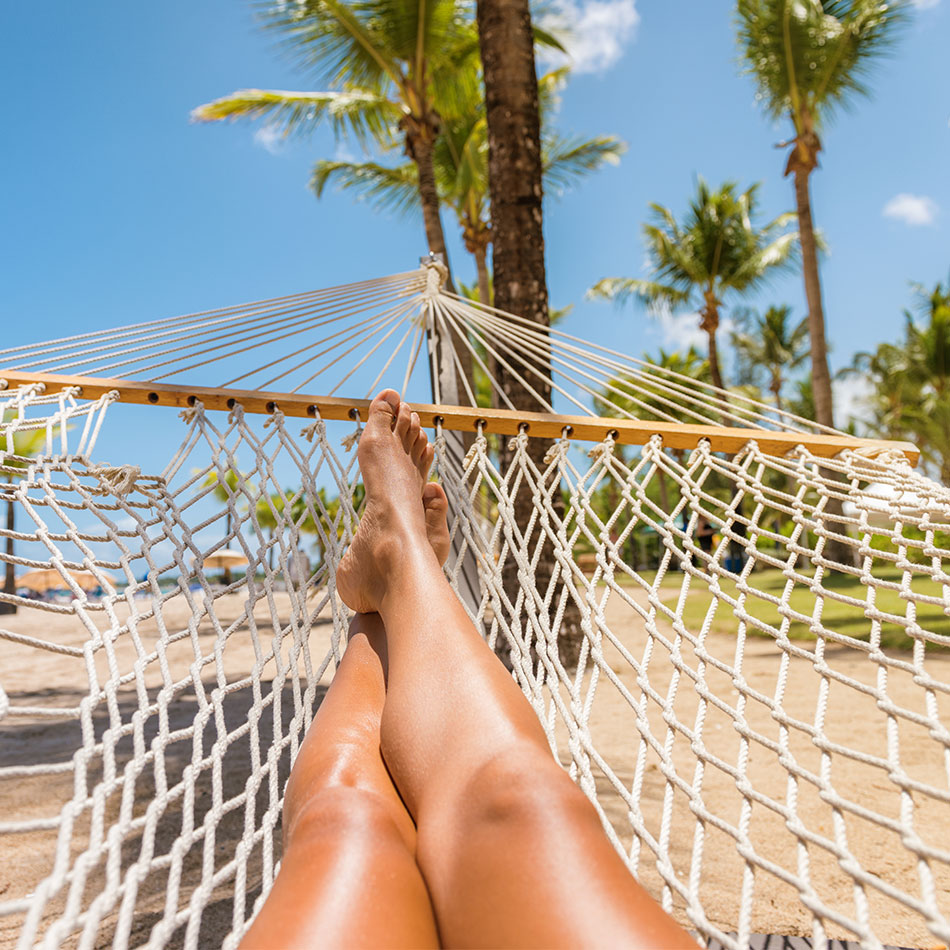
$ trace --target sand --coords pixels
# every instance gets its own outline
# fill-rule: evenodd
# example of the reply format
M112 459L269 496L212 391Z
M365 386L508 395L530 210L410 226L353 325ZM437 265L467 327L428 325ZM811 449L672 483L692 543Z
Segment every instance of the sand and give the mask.
M700 776L691 744L701 700L692 678L703 665L693 648L682 647L676 693L671 693L676 665L664 645L656 643L640 681L619 647L641 664L648 639L645 625L631 607L613 595L605 613L620 646L605 644L604 655L616 684L601 672L590 703L590 740L608 768L592 767L602 810L629 854L633 837L627 806L614 784L630 789L635 781L640 738L636 716L617 683L639 704L646 684L656 695L645 702L644 714L659 747L665 747L683 789L668 783L657 751L646 752L633 821L657 843L683 882L698 873L701 909L713 927L736 931L742 892L753 892L751 931L811 936L813 916L783 876L806 870L829 936L854 937L853 932L835 921L866 918L881 941L907 947L931 947L939 944L918 913L871 886L856 895L854 881L822 842L844 834L855 863L891 887L920 899L922 869L896 831L838 809L805 778L791 785L777 749L782 727L766 701L776 693L783 654L770 639L748 640L741 665L743 683L762 698L742 698L731 673L716 669L710 658L735 666L736 638L711 634L706 641L705 681L720 706L707 702L700 738L710 760ZM950 812L946 803L917 790L903 798L886 770L837 751L835 746L886 759L889 721L875 697L820 675L812 658L791 659L782 703L789 725L787 752L802 769L824 776L838 796L895 822L913 799L914 832L932 848L950 852ZM80 744L81 726L76 720L32 714L0 720L0 767L61 762L59 774L0 777L0 822L55 816L72 794L74 775L66 767ZM168 667L180 678L190 669L202 686L188 685L168 708L168 730L186 730L214 686L239 682L254 667L256 656L241 597L230 594L215 603L223 625L234 627L218 660L195 666L195 649L214 660L215 631L208 622L168 648ZM47 652L0 639L0 682L14 706L73 709L88 692L89 670L83 658ZM223 868L234 855L249 809L256 826L289 769L290 746L285 743L275 763L276 783L264 785L214 826L214 842L200 840L182 858L179 908L186 909L170 943L181 943L188 922L187 896L200 876L203 859ZM31 894L53 865L55 830L0 835L0 902L21 899ZM891 723L890 744L910 780L947 791L945 748L903 714ZM275 710L269 706L248 733L228 747L217 768L224 802L243 791L255 756L271 748ZM172 784L192 760L194 741L188 735L166 748L164 777L150 764L130 780L124 794L132 815L145 815L160 780ZM81 646L89 634L73 615L24 610L0 620L0 628L68 646ZM141 881L134 904L131 945L143 942L162 915L169 881L168 862ZM201 947L218 945L231 924L234 880L220 882L199 922ZM871 687L882 687L881 670L861 651L829 645L823 659L828 668ZM100 740L112 722L127 721L141 698L131 682L98 706L88 725ZM910 674L891 670L886 680L887 699L906 714L925 714L925 693ZM247 865L246 911L259 893L265 848L280 854L279 822L259 836ZM227 694L221 720L208 725L204 752L220 726L229 732L248 721L251 686ZM157 823L155 854L169 853L182 828L180 804L175 801ZM273 636L273 618L291 614L286 594L277 594L272 614L262 600L252 619L265 650ZM663 897L663 881L652 846L641 844L636 871L651 893ZM305 700L292 679L284 687L277 710L280 735L295 714L302 721ZM944 917L950 914L950 874L947 863L929 862L936 903ZM314 670L329 650L332 625L321 616L309 632L309 651ZM89 917L95 946L109 946L120 915L117 907ZM117 743L114 763L91 762L88 788L111 767L119 774L134 752L131 735ZM795 794L797 818L814 840L802 847L769 801L781 806ZM195 821L199 829L215 802L214 782L203 778L196 784ZM807 727L814 722L822 690L826 689L826 760ZM137 656L131 637L114 643L114 665L131 671ZM162 611L167 630L186 630L188 610L172 601ZM14 946L23 914L0 917L0 947ZM950 684L950 655L927 656L927 672L935 679ZM153 700L164 679L159 663L144 668L144 695ZM82 852L91 830L88 808L74 826L72 854ZM83 905L92 901L104 881L102 863L90 869ZM122 789L101 804L106 829L121 813ZM694 788L705 831L702 851L697 848L697 819L684 788ZM137 832L121 844L123 865L137 856L143 840ZM157 624L151 619L138 627L146 651L158 641ZM744 760L742 787L769 800L752 803L739 790L733 772ZM103 682L110 666L106 650L94 657L95 675ZM942 722L950 722L950 698L946 693L934 696ZM557 728L564 764L572 762L566 728ZM146 750L158 731L152 716L140 736ZM690 927L680 895L672 894L674 913ZM670 827L660 827L666 796L673 798ZM316 684L316 702L331 680L332 664ZM758 856L753 874L738 850ZM275 678L273 662L260 673L264 684ZM100 630L109 626L102 614L89 616ZM589 673L582 685L582 703L593 682ZM46 906L50 915L63 906L58 897Z

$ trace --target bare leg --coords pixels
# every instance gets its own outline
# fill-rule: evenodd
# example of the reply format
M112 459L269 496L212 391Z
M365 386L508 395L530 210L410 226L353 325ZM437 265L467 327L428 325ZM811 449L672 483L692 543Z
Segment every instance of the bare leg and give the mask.
M436 927L426 887L414 858L416 830L391 782L379 752L380 717L385 693L381 663L370 642L382 638L379 617L355 616L344 656L297 757L285 795L282 867L264 906L241 944L243 949L302 947L438 947Z
M385 625L389 665L388 688L382 723L382 749L391 774L418 826L417 860L425 877L444 944L454 946L542 946L695 947L694 943L637 884L605 836L593 807L554 761L538 721L519 689L474 629L447 582L425 538L425 523L416 503L421 487L409 451L416 443L412 415L391 390L374 399L358 451L368 501L361 527L338 573L338 590L354 609L379 611Z
M436 926L426 887L415 861L416 829L390 778L380 754L380 722L385 694L384 680L385 642L379 614L356 615L352 621L344 656L300 750L286 790L283 820L283 858L280 872L266 903L242 943L242 948L271 947L438 947ZM441 487L433 485L422 492L428 540L440 564L448 554L447 503ZM430 458L419 458L427 473Z

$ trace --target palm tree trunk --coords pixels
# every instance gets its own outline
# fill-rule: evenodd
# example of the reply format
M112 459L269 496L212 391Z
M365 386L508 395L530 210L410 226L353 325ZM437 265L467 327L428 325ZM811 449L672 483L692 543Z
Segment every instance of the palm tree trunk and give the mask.
M802 256L804 284L809 313L809 331L811 352L812 382L817 422L830 427L834 425L832 389L827 354L827 347L814 227L811 213L809 181L811 169L801 165L794 172L794 181Z
M487 247L480 243L476 244L472 252L475 259L477 272L477 284L479 299L480 303L486 306L492 306L492 302L491 285L487 263Z
M15 573L15 567L13 562L14 548L13 532L15 528L15 509L11 485L11 496L7 502L6 529L6 553L4 593L12 596L16 594ZM0 614L16 614L17 608L15 604L7 602L0 602Z
M707 329L708 343L708 349L711 379L714 385L720 389L725 389L725 385L721 373L718 352L717 338L715 329Z
M489 155L489 186L492 214L493 270L495 306L547 327L549 320L544 255L540 121L532 26L528 0L477 0L477 22L484 76ZM583 635L578 607L569 599L559 634L558 647L561 660L567 669L575 669ZM515 408L536 412L538 404L518 378L498 366L498 381ZM537 504L530 490L523 483L513 500L516 523L524 530ZM548 541L539 559L536 580L538 590L546 591L554 568L553 551ZM519 587L517 564L510 557L503 568L504 589L513 602ZM551 442L533 437L527 444L531 459L544 471L543 459ZM563 518L564 500L556 487L551 496L555 517ZM530 379L543 398L550 402L552 388L549 381ZM512 458L505 439L501 441L501 465L508 466Z
M782 380L781 376L773 375L770 387L777 409L780 413L784 411L783 407L783 403L781 398Z
M428 248L430 252L441 256L444 263L449 269L449 262L440 213L440 204L435 179L433 161L433 149L434 143L425 133L410 136L408 149L417 167L418 175L418 187ZM445 287L451 292L455 292L450 270Z
M434 175L433 156L434 140L424 132L407 135L407 150L416 164L418 173L418 187L429 251L442 257L443 262L449 267L447 251L440 213L440 203ZM462 379L458 378L460 365L462 376L471 384L473 378L472 357L466 343L455 329L450 332L451 346L458 358L458 366L450 353L444 353L438 331L436 331L435 369L433 375L439 374L441 403L459 405L469 404L467 390ZM450 268L446 280L446 291L456 293ZM473 439L463 437L459 441L467 449ZM433 403L437 401L434 379L432 386Z
M806 297L809 310L809 330L811 353L812 387L817 423L830 427L834 425L832 387L827 355L825 327L814 227L811 213L809 179L815 164L814 159L793 164L793 171ZM847 565L854 565L856 553L852 546L843 541L828 539L823 552L829 559ZM826 505L827 525L829 530L848 536L848 525L833 518L843 513L843 504L838 498L830 498ZM844 481L842 474L827 468L821 472L832 481ZM811 144L812 156L816 152L815 141Z

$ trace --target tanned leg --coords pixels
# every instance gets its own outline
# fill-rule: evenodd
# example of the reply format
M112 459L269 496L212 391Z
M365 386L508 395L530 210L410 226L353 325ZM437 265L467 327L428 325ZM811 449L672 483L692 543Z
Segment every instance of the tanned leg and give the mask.
M476 631L449 586L426 539L424 515L416 502L422 487L417 465L418 421L392 390L374 399L359 447L359 460L367 495L367 506L357 535L338 571L338 592L352 609L380 612L385 627L389 669L382 729L382 751L391 774L418 826L417 860L427 883L443 943L450 946L695 947L690 939L637 884L605 836L595 810L552 757L541 727L520 690Z
M380 722L385 695L384 672L386 645L379 614L357 614L351 623L346 650L331 685L301 746L286 790L283 818L283 855L280 873L258 917L242 942L242 949L315 947L420 948L439 946L436 926L425 884L415 861L416 829L390 778L380 753ZM425 485L419 510L427 526L427 538L439 564L448 556L447 501L440 485ZM432 452L416 454L420 475L425 478Z

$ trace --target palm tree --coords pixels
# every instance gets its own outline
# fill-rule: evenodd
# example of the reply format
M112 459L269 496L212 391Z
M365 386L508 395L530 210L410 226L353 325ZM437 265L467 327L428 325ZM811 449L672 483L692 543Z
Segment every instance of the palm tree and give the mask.
M785 230L793 215L783 214L761 227L755 226L757 184L738 194L736 184L729 181L714 191L699 177L696 194L682 222L678 222L670 210L658 204L651 204L652 221L643 227L652 271L649 279L607 278L600 281L589 291L589 296L622 302L634 294L655 311L668 307L698 310L701 329L707 334L711 379L718 388L725 388L718 355L717 336L723 299L727 294L751 291L760 286L773 269L787 263L794 251L797 233Z
M0 477L12 486L16 473L26 467L22 460L39 454L46 443L46 429L21 431L14 434L12 452L5 457ZM5 562L4 594L13 597L16 593L16 586L14 557L15 547L14 537L15 525L15 503L12 487L7 495ZM11 614L17 611L17 605L10 601L0 601L0 614ZM6 414L0 416L0 423L5 422L7 418ZM9 450L9 445L4 437L2 445Z
M415 165L418 192L429 250L448 264L433 163L433 150L443 119L456 115L460 104L470 101L478 84L477 41L468 6L461 0L414 0L396 5L383 0L298 0L294 4L275 0L266 15L269 27L284 35L286 46L304 67L315 71L331 88L325 91L302 92L245 89L196 108L191 115L197 121L264 117L285 135L310 132L322 122L329 121L337 134L351 134L362 147L374 145L386 151L399 143ZM455 374L454 361L441 359L441 341L435 335L434 365L442 367L441 392L445 402L460 404L463 387ZM451 341L465 376L471 377L470 355L460 339ZM446 284L453 290L451 274Z
M789 306L770 306L763 316L752 310L742 311L737 317L742 329L732 333L732 343L738 355L740 364L745 367L752 382L763 369L768 378L768 386L779 412L783 412L782 393L786 372L800 366L807 356L808 318L804 318L793 326L790 319L791 311Z
M809 179L818 164L818 154L822 147L818 131L832 112L856 97L869 94L864 80L875 60L892 45L898 25L905 19L906 0L737 0L737 15L740 50L748 71L755 76L759 99L772 119L790 118L795 135L786 145L791 145L784 175L793 176L802 249L803 273L808 310L816 420L823 425L833 426L833 405L815 235L812 218Z
M946 286L938 282L932 291L914 284L914 292L918 299L917 314L906 310L904 340L899 344L881 343L873 353L856 354L852 371L862 372L872 385L868 405L872 415L870 427L875 434L891 438L909 438L918 443L924 460L936 470L944 483L950 485L950 280Z
M544 327L549 327L548 297L544 256L543 219L543 178L540 109L531 14L528 0L477 0L476 15L484 79L493 254L494 306ZM567 669L575 668L583 638L579 610L570 598L560 624L558 654ZM513 375L501 371L499 381L513 407L525 410L537 409L535 398ZM535 503L531 492L522 484L512 500L516 523L523 529L530 521ZM552 577L553 559L549 543L538 559L536 590L545 592ZM520 587L517 564L509 557L502 568L505 593L514 600ZM541 467L548 448L547 440L532 438L528 449L533 461ZM552 390L548 365L548 381L539 380L539 395L550 402ZM557 516L563 516L563 499L560 492L553 492ZM502 446L502 465L508 466L512 458L507 444Z
M487 137L483 98L479 95L460 116L444 121L433 152L435 176L440 199L453 210L460 226L465 248L475 259L479 302L492 304L490 273L487 258L492 238L488 196ZM545 118L552 112L555 93L566 79L567 69L560 69L545 74L539 81L539 100L542 106L542 163L544 187L562 195L583 176L600 168L605 164L618 162L625 149L624 143L612 136L601 136L590 139L561 136L546 126ZM320 160L315 165L311 185L318 198L332 180L342 189L355 191L380 210L408 211L418 206L417 172L413 163L405 162L395 166L374 161Z
M599 413L608 416L620 416L624 410L636 418L695 423L695 419L687 413L667 405L661 393L657 392L652 395L643 388L649 389L649 373L641 375L621 374L610 379L601 397L594 401ZM705 385L712 381L710 362L693 345L686 351L667 351L661 348L656 356L642 355L646 362L659 368L671 371ZM665 512L673 511L666 474L661 466L656 465L654 476L660 508ZM613 511L619 503L619 490L611 480L607 485L606 501L609 511ZM683 450L672 450L682 464Z
M328 120L337 134L351 134L361 146L375 145L387 150L399 142L416 167L418 192L429 250L448 260L441 222L433 163L433 150L443 117L455 115L458 103L470 100L477 85L477 43L466 6L459 0L427 0L392 5L382 0L302 0L292 3L275 2L266 15L269 27L283 34L286 46L304 67L314 70L331 88L326 91L241 90L196 108L191 117L202 122L243 117L265 118L285 135L308 133Z

